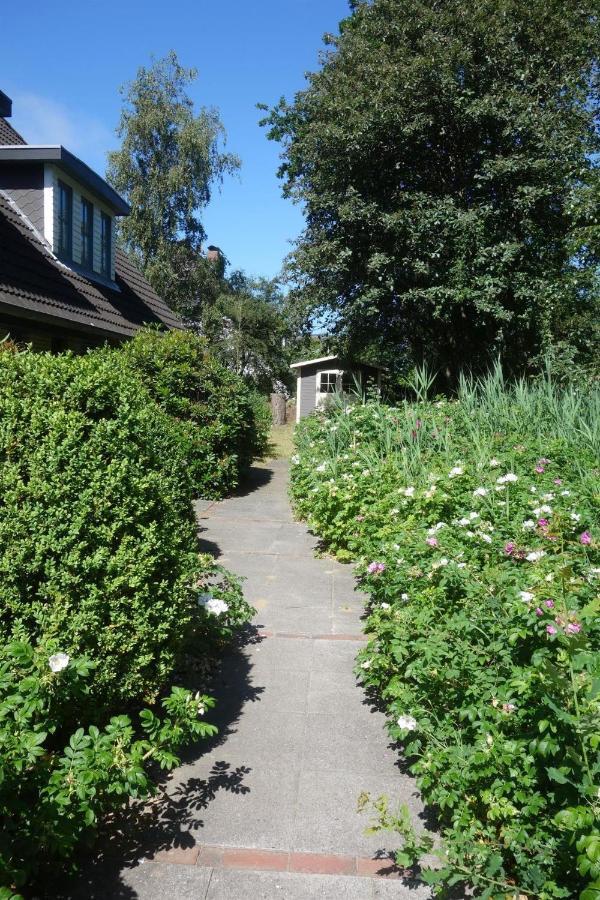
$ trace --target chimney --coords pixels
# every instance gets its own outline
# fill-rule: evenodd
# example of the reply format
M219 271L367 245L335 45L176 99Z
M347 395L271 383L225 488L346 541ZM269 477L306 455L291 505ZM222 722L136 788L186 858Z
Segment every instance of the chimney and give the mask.
M214 245L210 245L207 249L207 259L211 262L216 263L220 261L221 253L220 249Z
M5 94L0 90L0 117L6 118L11 117L12 113L12 100Z

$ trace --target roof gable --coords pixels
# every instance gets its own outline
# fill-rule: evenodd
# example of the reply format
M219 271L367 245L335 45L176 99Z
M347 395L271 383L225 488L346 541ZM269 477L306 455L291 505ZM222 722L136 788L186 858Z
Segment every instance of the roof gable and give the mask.
M122 251L116 250L116 281L119 291L81 276L58 261L41 237L14 203L0 192L0 305L6 311L32 318L68 322L75 329L107 336L130 337L144 324L162 324L169 328L183 328L183 323L158 295Z

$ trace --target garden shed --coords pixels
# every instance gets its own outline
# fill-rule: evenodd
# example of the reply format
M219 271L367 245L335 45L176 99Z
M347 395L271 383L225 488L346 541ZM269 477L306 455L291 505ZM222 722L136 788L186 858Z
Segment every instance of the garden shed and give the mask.
M297 376L296 409L296 422L324 405L331 394L352 394L359 390L364 393L370 388L380 390L383 367L345 359L336 355L331 355L295 363L291 365Z

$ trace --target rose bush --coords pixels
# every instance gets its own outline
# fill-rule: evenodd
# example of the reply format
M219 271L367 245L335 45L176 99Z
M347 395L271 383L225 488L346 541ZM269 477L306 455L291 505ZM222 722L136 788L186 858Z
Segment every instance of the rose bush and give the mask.
M216 733L216 728L204 720L205 713L215 704L211 698L175 687L162 701L163 717L146 708L139 715L139 725L135 728L129 715L116 715L100 728L91 724L70 731L64 724L72 718L68 708L86 694L95 667L86 657L71 657L52 642L34 647L26 640L16 640L0 648L0 812L0 886L0 896L12 897L34 875L40 866L69 856L84 833L92 831L101 815L122 805L128 797L144 798L155 790L148 770L152 763L167 771L180 762L175 751L190 741Z
M507 387L498 373L477 386L464 380L457 400L384 405L334 406L327 415L309 418L298 430L291 489L296 509L341 559L352 559L369 598L368 641L356 667L368 690L381 699L388 711L390 735L402 743L425 800L437 810L444 846L441 867L423 874L440 892L461 880L475 887L478 896L574 897L591 900L600 896L600 519L598 508L600 393L557 392L547 381ZM405 816L395 819L379 800L378 826L402 830L413 853L398 854L404 866L432 845L409 834Z

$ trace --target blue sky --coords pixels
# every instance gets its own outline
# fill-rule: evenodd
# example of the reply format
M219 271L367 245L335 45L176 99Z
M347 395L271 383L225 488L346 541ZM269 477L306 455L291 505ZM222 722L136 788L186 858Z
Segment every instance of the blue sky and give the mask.
M13 124L30 143L62 143L103 175L107 150L116 146L115 130L121 103L118 86L134 77L138 66L175 48L183 65L198 68L199 77L190 92L197 106L217 106L228 134L227 148L242 157L240 178L228 178L221 193L216 193L204 217L209 242L222 246L233 267L270 277L276 275L293 239L302 230L302 211L283 198L276 174L279 150L258 126L257 102L272 104L282 95L289 97L304 86L304 72L316 69L324 32L336 31L339 20L348 14L347 0L174 0L159 3L155 0L57 0L53 3L0 3L0 31L5 37L0 58L0 88L13 98Z

